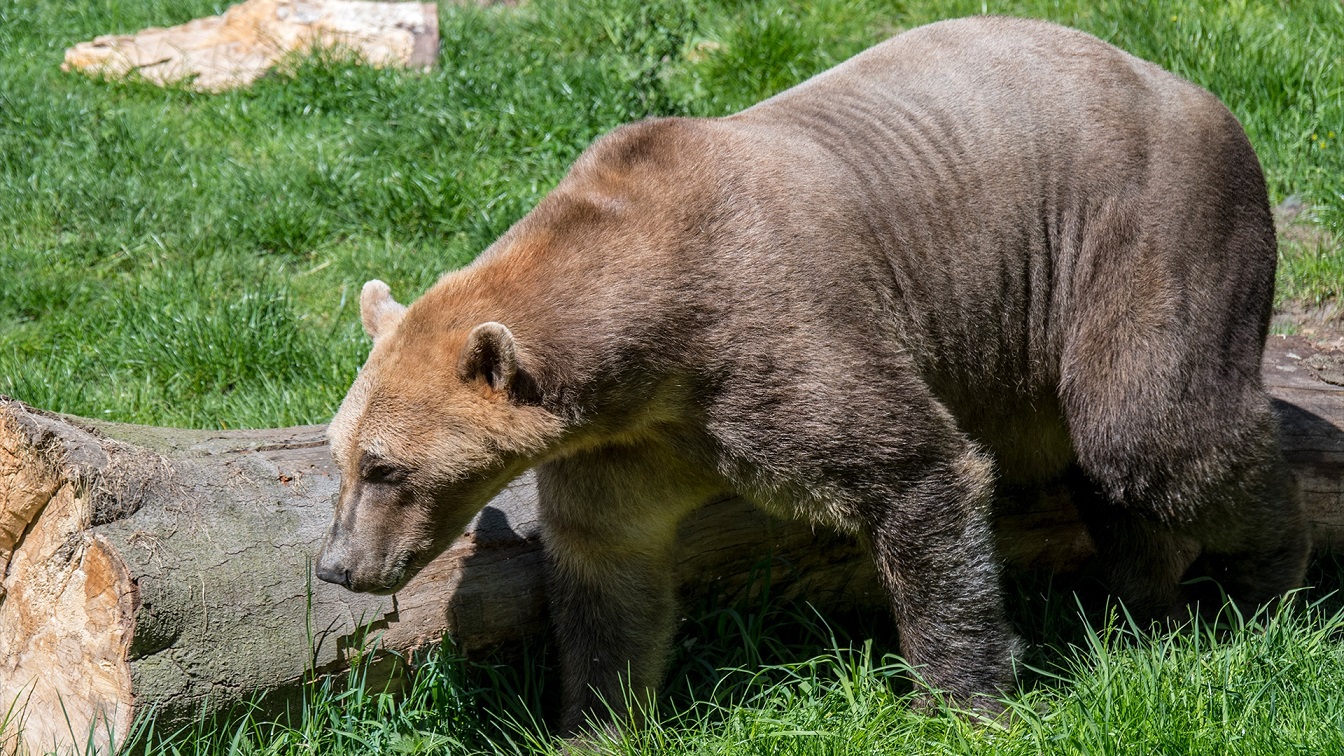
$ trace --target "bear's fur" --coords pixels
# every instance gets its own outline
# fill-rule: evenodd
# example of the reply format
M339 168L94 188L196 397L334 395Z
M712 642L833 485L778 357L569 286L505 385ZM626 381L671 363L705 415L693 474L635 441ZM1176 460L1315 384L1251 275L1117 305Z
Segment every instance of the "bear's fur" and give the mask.
M1153 617L1180 610L1184 575L1213 574L1238 602L1262 603L1300 584L1308 548L1304 519L1278 448L1275 418L1258 376L1277 264L1274 230L1258 160L1235 119L1210 93L1085 34L1037 21L976 17L909 31L746 111L723 119L657 119L622 127L587 149L556 189L469 266L442 279L408 309L394 303L381 281L366 285L361 305L373 351L329 429L344 485L318 574L356 590L395 590L456 537L482 505L522 470L537 467L545 542L552 564L550 600L562 658L567 726L622 710L623 686L645 695L658 685L674 626L673 554L678 520L710 498L737 493L773 512L860 534L870 545L901 633L901 651L932 685L981 706L1010 683L1014 639L1005 622L988 515L995 482L1020 484L1072 475L1089 494L1082 512L1115 592L1136 612Z

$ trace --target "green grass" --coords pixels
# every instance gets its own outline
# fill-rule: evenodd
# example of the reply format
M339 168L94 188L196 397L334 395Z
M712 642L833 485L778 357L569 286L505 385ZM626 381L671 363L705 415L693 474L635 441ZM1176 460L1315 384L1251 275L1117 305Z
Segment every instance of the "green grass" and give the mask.
M1279 242L1278 303L1281 307L1296 305L1310 309L1335 306L1344 292L1344 246L1339 236L1331 234L1323 225L1313 223L1310 218L1305 222L1296 221L1286 226L1286 233L1281 233Z
M1210 88L1240 117L1265 166L1273 202L1296 194L1308 203L1304 232L1283 245L1279 300L1330 304L1344 289L1344 8L1334 0L1159 0L880 1L538 0L519 9L442 8L440 65L428 74L369 69L325 56L308 60L242 91L211 96L131 82L98 81L58 71L64 47L99 34L174 24L221 9L204 0L93 0L76 4L0 0L0 391L49 409L116 420L202 427L258 427L322 421L330 416L367 350L353 300L365 279L383 277L402 301L412 300L442 273L468 261L539 200L590 140L623 122L653 114L721 115L779 91L904 28L981 11L1045 17L1085 29ZM841 621L834 631L799 605L778 604L699 617L686 629L658 722L615 748L630 753L1134 753L1327 753L1344 751L1344 620L1321 607L1232 630L1140 638L1094 614L1091 634L1077 620L1067 591L1026 602L1032 653L1011 720L989 725L911 714L888 626ZM162 731L141 733L151 753L310 754L455 752L530 753L552 747L534 721L553 706L554 682L543 648L527 664L467 665L443 654L423 665L413 692L397 699L363 685L312 690L304 710L279 723L245 712L201 725L165 744ZM1338 567L1318 568L1316 583L1339 586Z
M1294 193L1309 201L1312 227L1332 236L1319 248L1286 247L1281 297L1328 301L1344 290L1339 239L1344 223L1344 10L1333 0L1282 2L920 2L824 0L815 3L603 0L540 2L517 10L449 8L441 12L443 55L430 74L366 68L332 59L310 60L243 91L214 95L89 79L58 70L63 47L98 34L179 22L217 10L212 3L105 0L66 7L29 0L0 0L0 336L0 391L54 410L127 421L207 427L265 426L321 421L329 417L366 351L352 298L365 279L384 277L403 301L415 298L443 272L467 262L538 200L590 140L620 123L652 114L727 114L793 84L906 27L979 10L1041 16L1084 28L1209 87L1238 113L1262 158L1275 201Z
M748 610L728 609L700 615L684 627L667 692L645 725L597 744L605 754L845 755L898 754L1258 754L1323 754L1344 752L1344 647L1344 618L1334 600L1312 602L1310 590L1293 610L1271 617L1227 617L1218 625L1157 634L1135 630L1119 613L1094 606L1086 621L1074 606L1033 598L1018 609L1025 636L1034 641L1019 675L1023 688L1007 698L1008 714L989 722L946 707L930 716L912 710L911 670L882 647L892 642L890 627L871 618L849 619L836 629L801 604L767 599ZM553 753L558 745L541 721L553 704L544 684L552 675L543 646L528 660L465 663L444 646L422 659L411 692L396 697L370 689L356 669L343 684L314 686L300 711L276 721L241 710L202 722L170 738L143 725L132 743L147 754L502 754Z

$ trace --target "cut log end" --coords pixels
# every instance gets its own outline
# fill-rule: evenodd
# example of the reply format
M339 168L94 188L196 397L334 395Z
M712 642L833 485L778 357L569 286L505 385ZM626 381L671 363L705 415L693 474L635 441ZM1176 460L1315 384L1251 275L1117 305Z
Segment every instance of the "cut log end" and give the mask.
M105 750L112 734L129 730L134 710L131 671L126 661L138 603L136 586L123 560L107 541L89 530L92 508L88 489L64 470L58 449L42 446L41 426L20 427L13 414L5 414L0 425L0 548L5 548L3 594L0 598L0 703L19 702L23 738L33 750L86 742L92 732L94 743Z

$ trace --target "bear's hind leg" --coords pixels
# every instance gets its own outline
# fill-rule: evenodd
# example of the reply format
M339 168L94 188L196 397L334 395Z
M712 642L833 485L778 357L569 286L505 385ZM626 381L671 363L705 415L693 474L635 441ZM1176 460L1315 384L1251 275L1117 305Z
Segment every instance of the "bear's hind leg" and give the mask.
M1112 589L1139 619L1186 618L1190 599L1198 600L1202 613L1220 607L1216 591L1182 581L1205 574L1217 580L1244 609L1251 609L1301 584L1308 548L1306 523L1278 447L1277 422L1266 395L1249 377L1256 373L1231 365L1223 369L1169 345L1159 344L1118 356L1078 358L1077 364L1121 364L1126 369L1074 374L1063 395L1079 468L1096 487L1079 501L1080 514L1096 544L1101 567L1113 583ZM1092 339L1086 346L1093 351L1116 346Z
M1308 525L1301 505L1295 478L1284 460L1276 452L1264 467L1260 484L1255 486L1240 509L1242 524L1239 534L1233 538L1224 533L1210 534L1204 554L1192 570L1191 577L1208 577L1214 580L1245 618L1249 617L1261 606L1271 604L1288 592L1302 585L1311 548ZM1215 601L1215 605L1200 607L1206 611L1221 607L1221 596L1207 593L1199 598L1202 602Z
M1119 600L1130 617L1142 624L1169 618L1180 619L1183 601L1181 580L1201 551L1198 541L1177 531L1172 525L1110 501L1082 471L1075 468L1068 475L1070 486L1082 520L1096 551L1096 560L1109 593Z

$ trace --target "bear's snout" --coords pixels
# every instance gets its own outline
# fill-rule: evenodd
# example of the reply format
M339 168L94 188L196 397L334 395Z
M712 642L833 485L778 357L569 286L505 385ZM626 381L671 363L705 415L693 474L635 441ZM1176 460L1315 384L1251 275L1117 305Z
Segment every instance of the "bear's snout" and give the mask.
M337 554L333 554L333 550L329 542L317 556L317 579L326 582L332 582L345 588L349 588L349 569Z
M405 548L382 546L383 540L366 536L358 539L338 520L329 532L316 560L315 571L317 578L325 582L339 585L351 591L371 593L390 593L404 584L415 571L407 572L415 554Z
M330 556L330 549L324 548L320 554L316 568L316 576L322 581L339 585L347 588L351 588L351 573L341 560Z
M353 581L348 544L348 536L339 519L337 519L330 529L318 555L316 567L316 576L322 581L335 584L353 590Z

